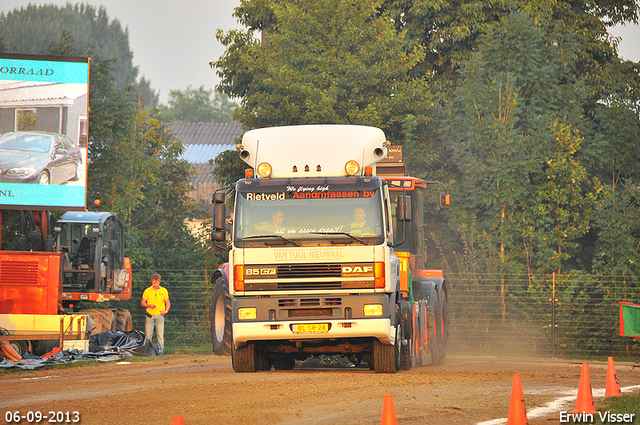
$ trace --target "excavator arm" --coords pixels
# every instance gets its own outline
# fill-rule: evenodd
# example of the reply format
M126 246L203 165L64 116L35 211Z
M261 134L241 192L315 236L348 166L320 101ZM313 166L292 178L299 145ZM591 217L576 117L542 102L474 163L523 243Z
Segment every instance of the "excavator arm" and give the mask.
M34 211L26 210L21 211L22 224L21 247L21 251L36 251L53 252L54 238L50 231L50 212L41 210Z

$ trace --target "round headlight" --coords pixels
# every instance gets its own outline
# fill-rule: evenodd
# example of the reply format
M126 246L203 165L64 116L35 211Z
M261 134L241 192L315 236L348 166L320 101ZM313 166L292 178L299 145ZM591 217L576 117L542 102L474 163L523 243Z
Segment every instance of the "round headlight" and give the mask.
M263 178L269 178L272 172L272 168L270 164L265 162L259 164L257 168L258 175Z
M347 175L352 176L357 175L360 169L358 162L354 160L349 160L345 165L345 170L347 174Z

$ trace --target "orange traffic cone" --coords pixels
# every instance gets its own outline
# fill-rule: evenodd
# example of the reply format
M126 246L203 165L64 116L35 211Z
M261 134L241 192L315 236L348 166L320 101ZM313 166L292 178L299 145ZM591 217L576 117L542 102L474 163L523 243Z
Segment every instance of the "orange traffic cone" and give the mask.
M606 388L605 397L621 396L621 391L614 364L612 357L608 357L608 364L606 380Z
M393 400L393 396L390 394L386 394L384 397L381 425L396 425L398 424L396 416L394 404Z
M528 425L528 419L526 415L526 412L523 393L520 376L519 374L514 374L512 388L509 411L508 416L507 425Z
M172 419L171 424L169 425L185 425L183 416L174 416Z
M588 364L583 362L576 404L575 410L569 413L596 413L593 399L592 390L589 373Z

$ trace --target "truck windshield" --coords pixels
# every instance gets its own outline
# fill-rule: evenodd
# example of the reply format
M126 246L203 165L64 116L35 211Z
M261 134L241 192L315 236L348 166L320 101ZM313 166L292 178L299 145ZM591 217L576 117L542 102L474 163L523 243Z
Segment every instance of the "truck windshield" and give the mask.
M380 189L380 180L368 178L366 182L361 179L356 180L334 179L305 179L303 184L296 182L292 184L292 180L245 181L238 184L237 191L234 225L234 240L236 244L246 247L272 245L323 245L380 244L384 239L385 224Z

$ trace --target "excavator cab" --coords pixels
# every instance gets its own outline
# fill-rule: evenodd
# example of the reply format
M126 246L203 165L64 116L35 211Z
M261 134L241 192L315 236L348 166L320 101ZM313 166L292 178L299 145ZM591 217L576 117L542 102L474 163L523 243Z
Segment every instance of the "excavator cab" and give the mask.
M125 267L124 246L124 232L123 225L114 213L108 212L68 212L63 215L54 228L56 236L56 246L58 251L65 253L63 272L63 293L97 293L110 294L122 292L126 285L127 271Z

